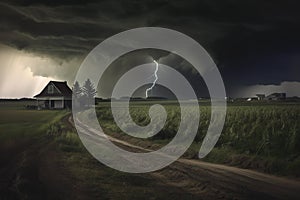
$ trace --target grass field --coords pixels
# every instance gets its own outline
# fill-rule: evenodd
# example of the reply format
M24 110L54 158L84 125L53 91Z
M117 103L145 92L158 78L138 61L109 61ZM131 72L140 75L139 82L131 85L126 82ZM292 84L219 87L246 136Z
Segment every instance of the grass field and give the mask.
M229 164L247 168L252 168L266 172L272 173L300 175L299 171L300 167L300 104L296 103L278 102L257 102L253 103L243 102L231 103L228 106L226 120L222 134L215 148L205 160L212 162ZM168 114L168 119L162 131L149 140L155 143L165 144L173 138L177 131L180 120L180 108L176 102L131 102L130 113L134 121L140 125L147 125L150 121L148 113L150 105L158 103L163 104ZM200 102L200 108L201 118L197 135L196 134L195 142L191 147L187 153L191 157L196 158L202 141L206 134L210 119L210 106L208 102ZM122 136L122 132L113 121L113 117L108 103L100 103L97 108L98 118L101 125L107 132L114 133L120 133Z
M300 162L300 104L294 103L275 102L253 103L232 103L228 105L226 120L222 134L216 146L213 150L204 160L216 163L222 163L247 168L251 168L265 172L286 175L295 175L299 176ZM85 151L77 135L75 130L70 130L65 127L65 122L59 120L69 112L65 111L46 111L26 110L24 104L17 102L2 102L0 113L0 143L2 147L16 145L20 142L25 142L47 135L52 135L57 143L58 147L65 152L69 152L72 154ZM153 149L157 149L171 140L177 132L180 116L180 110L177 103L173 101L153 101L151 102L135 102L131 103L130 111L133 119L138 125L146 125L150 120L148 113L149 107L153 104L162 104L166 109L168 114L168 118L164 127L160 133L149 139L142 140L132 138L122 133L113 120L110 109L110 104L106 102L98 104L97 109L100 125L109 133L122 139L130 141L134 143L153 147ZM191 158L196 158L203 139L206 133L210 117L210 107L209 102L200 102L200 108L201 118L197 135L194 142L184 156Z
M31 106L36 105L36 101L32 100L19 100L15 99L11 100L0 99L0 110L23 110L27 107L25 106Z
M130 174L117 171L105 166L96 160L86 151L72 126L68 122L69 111L26 110L22 104L6 103L9 107L2 106L0 110L0 199L19 199L25 196L30 199L138 199L150 197L154 199L200 199L193 192L197 189L188 190L189 187L198 188L199 183L194 181L183 173L172 168L166 168L152 174ZM229 105L224 130L219 141L214 149L205 159L206 161L254 169L265 172L295 177L299 176L300 167L299 150L299 117L300 109L298 104L244 105ZM96 107L101 125L109 134L132 143L149 148L156 149L166 144L176 134L180 113L176 103L168 101L163 103L168 113L168 120L166 125L160 133L151 139L136 139L122 133L114 123L110 111L108 103L102 103ZM197 154L209 123L210 111L209 103L205 101L200 109L201 113L200 127L195 141L183 157L198 159ZM148 109L152 102L134 102L131 106L131 114L136 123L143 125L149 123ZM173 183L181 183L182 177L186 180L187 186L179 186ZM211 194L208 189L206 195Z
M186 193L175 187L166 185L162 185L163 183L154 179L149 175L139 175L123 173L109 168L105 166L93 158L84 148L76 132L68 122L66 117L71 113L67 111L33 110L25 110L23 103L9 102L0 105L0 199L138 199L149 197L156 199L163 199L179 197L183 199L196 199L192 194Z
M37 139L43 136L48 131L51 124L58 120L67 113L66 112L58 111L41 111L29 110L13 109L1 109L0 114L0 143L1 147L18 145L18 143L29 142L34 139Z

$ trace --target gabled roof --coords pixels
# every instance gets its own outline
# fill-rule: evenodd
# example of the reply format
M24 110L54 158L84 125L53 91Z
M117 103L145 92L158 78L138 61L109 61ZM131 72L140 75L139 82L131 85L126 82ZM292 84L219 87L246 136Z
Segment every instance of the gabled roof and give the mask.
M62 82L54 81L50 81L45 87L39 94L34 96L35 97L58 97L56 96L63 97L72 97L72 91L68 86L66 81ZM48 91L48 87L49 85L53 85L55 89L54 89L53 93L49 94Z

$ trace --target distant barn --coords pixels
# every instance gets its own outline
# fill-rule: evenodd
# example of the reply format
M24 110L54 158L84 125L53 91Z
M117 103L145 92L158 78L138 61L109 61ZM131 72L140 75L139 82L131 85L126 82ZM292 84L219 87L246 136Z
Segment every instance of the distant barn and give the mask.
M256 96L255 97L251 97L246 100L248 101L263 100L285 100L286 98L286 93L273 93L267 96L264 94L256 94Z
M264 100L265 98L265 94L256 94L257 99L260 100Z
M286 98L286 93L273 93L269 95L266 97L268 100L285 100Z
M72 91L68 86L66 81L62 82L54 81L50 81L45 87L38 95L34 96L35 97L37 101L37 105L38 109L60 109L71 108L72 95Z

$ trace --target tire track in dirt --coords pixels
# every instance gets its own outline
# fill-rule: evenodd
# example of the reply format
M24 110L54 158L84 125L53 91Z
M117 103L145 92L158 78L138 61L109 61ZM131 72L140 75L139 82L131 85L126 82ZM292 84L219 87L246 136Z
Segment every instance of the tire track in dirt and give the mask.
M292 180L286 178L273 176L250 170L216 164L208 163L200 161L181 158L169 166L161 170L150 173L155 179L158 179L168 185L179 187L189 193L198 195L201 200L203 198L208 199L300 199L300 181ZM151 149L140 147L110 136L107 136L111 141L126 149L145 152L153 151ZM79 122L80 127L87 136L93 138L99 138L97 131L85 126ZM71 117L69 117L69 123L74 125Z

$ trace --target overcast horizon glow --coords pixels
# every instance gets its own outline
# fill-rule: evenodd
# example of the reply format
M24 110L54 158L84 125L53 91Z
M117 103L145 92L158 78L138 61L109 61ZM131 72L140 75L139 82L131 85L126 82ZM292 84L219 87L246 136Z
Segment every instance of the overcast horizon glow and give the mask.
M31 98L42 90L48 82L52 80L63 81L67 80L69 87L71 87L74 79L73 74L75 74L76 67L72 66L77 64L76 61L66 62L60 65L49 58L37 56L33 54L25 53L25 52L2 46L0 57L1 68L2 72L0 75L0 98ZM286 92L288 97L299 96L300 98L300 82L294 81L282 81L280 85L270 84L264 85L260 84L245 86L238 86L235 90L235 94L230 96L235 98L242 97L251 97L261 93L266 95L277 92ZM54 71L60 68L65 68L63 70ZM71 71L75 68L74 72ZM163 95L162 93L157 95Z

